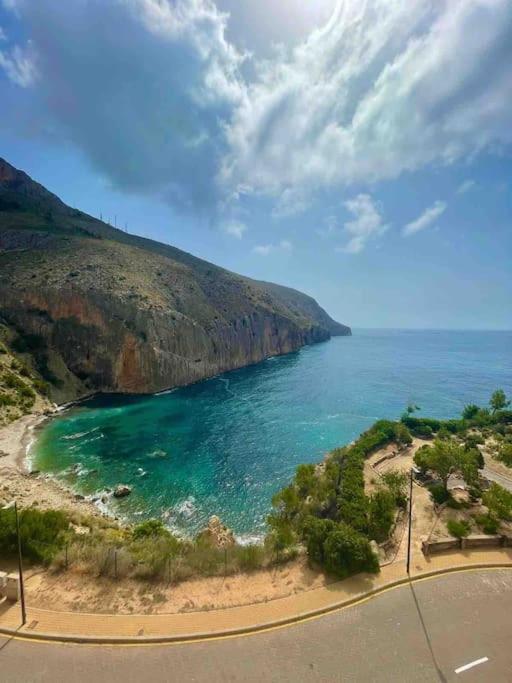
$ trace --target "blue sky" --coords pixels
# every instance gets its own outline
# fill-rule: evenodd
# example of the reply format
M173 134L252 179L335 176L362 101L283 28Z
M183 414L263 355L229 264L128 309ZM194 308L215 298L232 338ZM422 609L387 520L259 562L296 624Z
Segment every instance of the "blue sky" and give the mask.
M301 1L181 0L0 0L0 156L26 171L71 204L135 232L170 243L237 272L286 284L310 293L336 318L355 327L512 328L512 156L512 4L507 0L319 0L315 4Z

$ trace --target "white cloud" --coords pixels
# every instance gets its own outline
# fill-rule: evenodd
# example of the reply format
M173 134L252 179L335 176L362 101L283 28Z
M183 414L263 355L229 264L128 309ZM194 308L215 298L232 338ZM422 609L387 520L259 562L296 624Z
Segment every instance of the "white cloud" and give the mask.
M512 1L496 0L340 0L330 20L293 48L278 48L270 59L258 59L242 53L225 37L229 16L220 12L213 0L115 0L63 2L52 0L2 0L31 41L26 45L0 49L0 66L14 83L34 89L29 108L40 129L81 149L97 169L123 190L160 194L172 205L208 214L243 200L246 194L269 195L277 201L273 214L277 219L304 211L320 189L381 181L434 164L446 164L512 143L510 108L512 93ZM357 249L362 242L354 237L351 249Z
M237 220L233 220L227 222L223 224L222 229L226 234L238 239L242 239L243 235L247 230L247 225Z
M508 0L442 0L436 1L342 0L329 22L292 51L287 58L281 56L258 65L258 77L236 109L228 133L231 149L222 167L225 182L246 183L256 191L277 195L285 188L315 188L383 180L435 163L447 164L489 147L512 143L510 104L512 93L512 2Z
M266 256L271 253L278 251L292 251L293 247L292 243L288 240L282 240L278 243L270 243L262 245L258 245L253 248L253 252L257 254Z
M349 241L344 246L336 248L339 251L352 254L356 254L362 251L369 240L374 237L382 234L387 230L389 226L383 222L382 217L377 206L370 195L366 194L360 194L352 199L345 202L344 205L349 212L354 216L353 220L344 223L344 228L350 237Z
M460 184L460 185L457 189L457 193L460 194L464 194L476 187L476 182L472 179L468 179Z
M225 38L227 16L220 12L212 0L117 0L57 2L53 0L17 0L10 3L31 40L27 48L18 47L2 55L0 66L11 80L21 85L34 84L30 113L46 134L71 143L84 151L95 168L108 177L114 186L123 190L158 194L176 207L207 213L210 218L220 199L217 177L221 160L227 149L224 130L234 108L245 96L246 86L238 70L245 57ZM33 79L33 63L37 65L38 79ZM32 61L25 55L29 47Z
M276 204L272 211L272 217L277 219L284 218L288 218L302 213L311 205L311 199L302 188L286 188L280 195Z
M31 86L36 80L37 74L36 59L30 43L24 48L16 45L10 50L0 50L0 68L3 68L9 79L14 83L24 88ZM5 40L4 34L0 32L0 40Z
M423 230L433 224L445 211L447 207L446 202L437 200L432 206L423 211L421 215L413 221L405 225L402 232L403 236L409 236Z

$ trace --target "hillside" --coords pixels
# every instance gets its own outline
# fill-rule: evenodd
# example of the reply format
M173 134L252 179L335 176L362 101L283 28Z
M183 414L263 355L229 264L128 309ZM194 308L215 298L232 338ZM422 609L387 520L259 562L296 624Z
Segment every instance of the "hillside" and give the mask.
M0 332L3 339L49 386L50 396L59 403L96 391L134 393L152 392L197 381L220 372L254 363L270 356L293 351L306 344L327 340L331 335L349 335L351 329L334 321L312 298L289 288L245 278L165 244L131 235L68 206L21 171L0 159Z

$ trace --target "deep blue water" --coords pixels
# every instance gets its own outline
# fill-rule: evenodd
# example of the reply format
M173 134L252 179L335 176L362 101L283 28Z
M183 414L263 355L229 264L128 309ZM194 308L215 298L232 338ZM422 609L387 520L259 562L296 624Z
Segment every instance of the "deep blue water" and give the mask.
M512 394L512 332L498 332L355 330L353 337L341 337L185 388L150 397L98 397L63 413L44 428L33 450L35 466L63 478L81 492L91 494L121 482L134 486L131 497L108 503L118 514L134 521L162 514L170 526L191 534L201 528L214 513L240 535L262 534L272 495L290 480L298 463L319 460L328 450L351 441L378 418L397 418L410 401L420 405L422 415L445 418L457 416L468 401L485 405L493 389L500 387ZM78 472L69 471L74 464Z

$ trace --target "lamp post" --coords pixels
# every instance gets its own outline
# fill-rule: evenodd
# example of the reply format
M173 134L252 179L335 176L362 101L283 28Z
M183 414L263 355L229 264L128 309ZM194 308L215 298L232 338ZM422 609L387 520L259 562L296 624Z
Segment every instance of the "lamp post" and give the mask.
M25 604L24 583L23 578L22 555L21 540L18 509L16 501L14 501L6 506L2 509L8 509L12 507L14 508L16 524L17 545L18 555L18 563L19 581L20 597L22 621L22 625L25 625L26 621L26 609Z
M410 568L411 546L412 518L412 505L413 483L413 468L411 468L410 473L409 503L408 518L408 535L407 558L407 569L406 569L408 576L410 573Z

